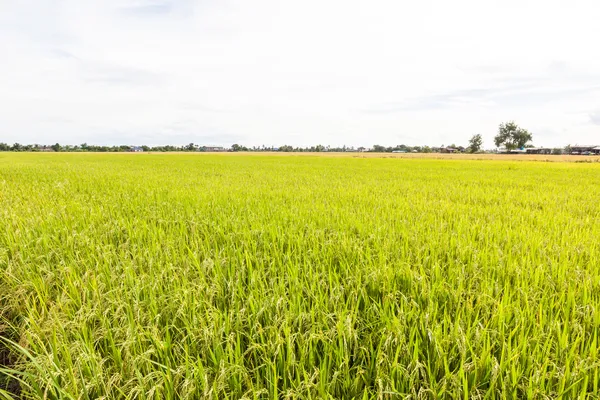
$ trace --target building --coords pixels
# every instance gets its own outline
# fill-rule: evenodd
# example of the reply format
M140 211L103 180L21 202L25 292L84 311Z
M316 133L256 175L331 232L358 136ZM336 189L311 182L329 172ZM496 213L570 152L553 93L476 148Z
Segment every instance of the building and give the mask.
M552 154L552 148L536 147L538 148L529 148L525 149L527 154Z
M570 146L570 154L575 155L583 155L600 154L600 145L583 145L575 144L577 145Z
M459 149L451 147L442 147L440 150L441 153L455 153L459 152Z
M498 153L505 154L526 154L527 152L525 148L508 150L504 147L502 147L498 149Z
M198 149L199 151L208 152L223 152L227 150L224 147L220 146L203 146Z
M139 146L133 146L130 148L130 152L143 152L143 148Z

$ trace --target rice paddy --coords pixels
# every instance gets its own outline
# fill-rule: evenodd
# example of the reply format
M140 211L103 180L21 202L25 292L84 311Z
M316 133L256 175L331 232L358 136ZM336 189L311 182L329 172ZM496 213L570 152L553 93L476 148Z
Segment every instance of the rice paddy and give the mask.
M600 375L600 163L326 157L121 154L0 154L0 305L2 345L0 349L2 396L30 399L394 399L598 398Z

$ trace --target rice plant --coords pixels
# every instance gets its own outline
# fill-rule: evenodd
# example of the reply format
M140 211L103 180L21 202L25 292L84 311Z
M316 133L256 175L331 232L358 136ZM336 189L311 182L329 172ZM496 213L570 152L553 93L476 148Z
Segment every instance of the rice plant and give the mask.
M202 155L0 154L0 234L1 396L19 396L26 399L337 399L599 398L600 257L600 164L460 160Z

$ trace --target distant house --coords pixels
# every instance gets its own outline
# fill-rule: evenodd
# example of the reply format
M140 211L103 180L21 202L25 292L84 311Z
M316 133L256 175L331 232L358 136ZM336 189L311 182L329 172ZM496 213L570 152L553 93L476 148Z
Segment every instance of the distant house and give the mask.
M570 154L577 155L581 155L600 154L600 145L583 145L575 144L577 145L570 146Z
M525 149L527 154L552 154L552 148L536 147L538 148L529 148Z
M142 147L138 146L133 146L130 148L130 152L142 152L144 151Z
M223 152L227 150L224 147L220 146L203 146L198 149L199 151L208 152Z
M452 147L442 147L441 149L440 147L440 152L443 153L455 153L459 152L459 149Z
M407 151L405 150L393 150L392 153L407 153Z
M526 154L527 152L527 150L523 148L517 149L508 150L504 147L502 147L498 149L498 152L502 154Z

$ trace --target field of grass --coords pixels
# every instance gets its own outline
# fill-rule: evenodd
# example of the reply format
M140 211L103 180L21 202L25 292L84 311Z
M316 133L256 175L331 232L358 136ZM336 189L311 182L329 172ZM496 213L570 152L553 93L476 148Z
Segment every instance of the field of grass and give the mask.
M600 375L600 164L418 159L142 154L0 154L0 307L2 337L0 383L19 382L21 398L74 399L337 399L598 398Z

